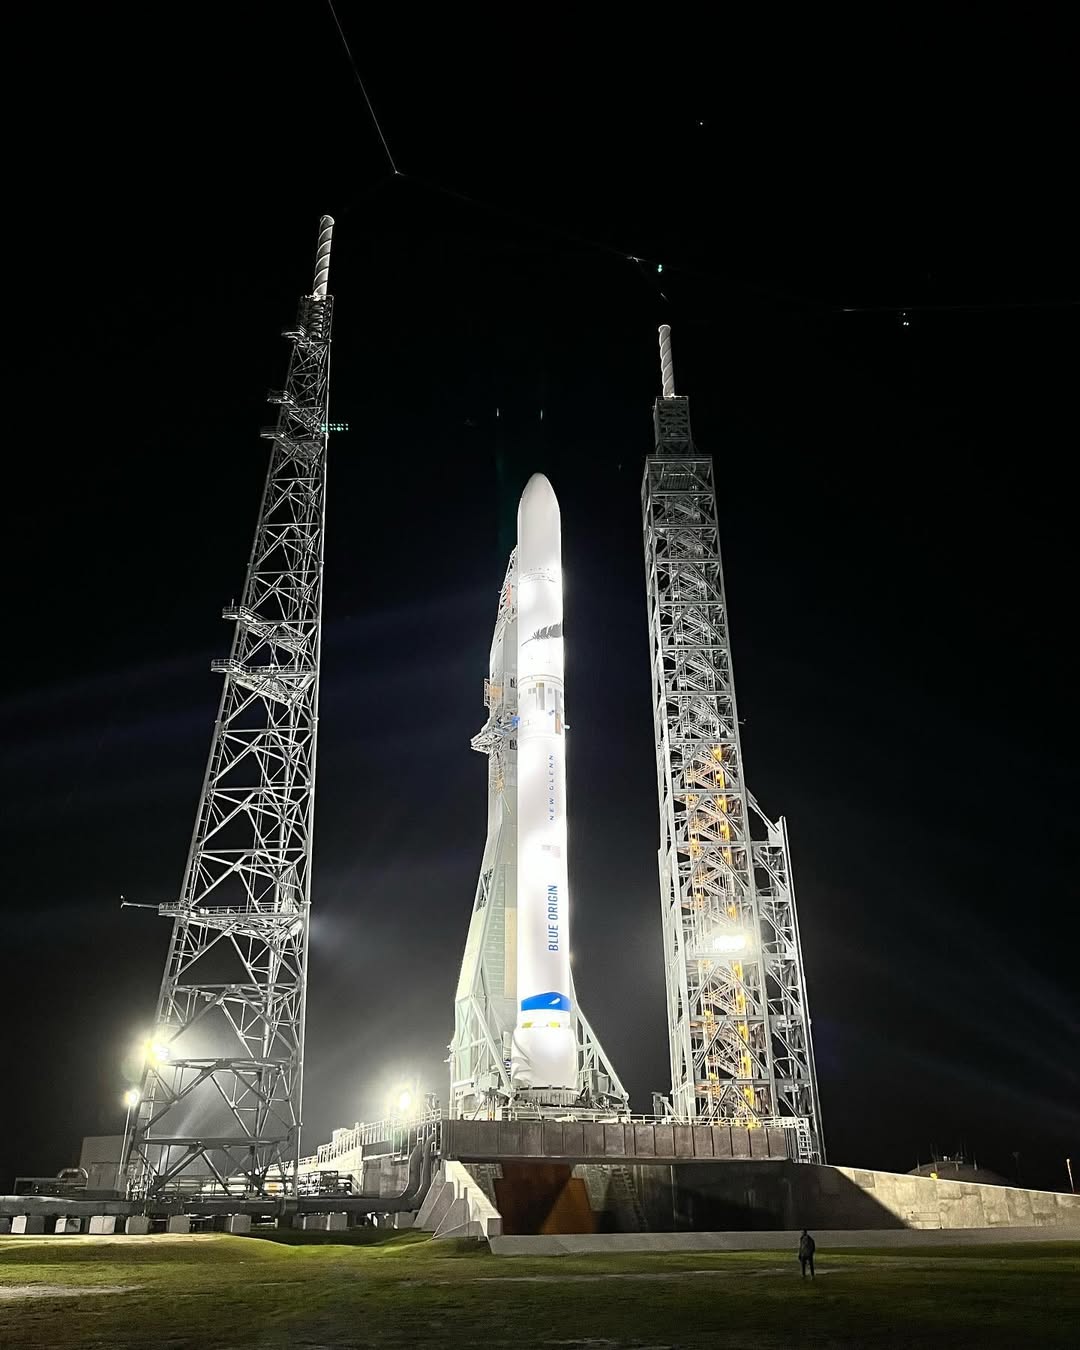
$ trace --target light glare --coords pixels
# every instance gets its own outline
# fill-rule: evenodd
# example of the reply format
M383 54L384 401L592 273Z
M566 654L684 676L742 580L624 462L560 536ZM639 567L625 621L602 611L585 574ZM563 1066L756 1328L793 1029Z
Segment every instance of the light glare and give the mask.
M145 1049L147 1061L152 1065L157 1065L170 1061L172 1052L171 1048L167 1043L152 1038L147 1041Z

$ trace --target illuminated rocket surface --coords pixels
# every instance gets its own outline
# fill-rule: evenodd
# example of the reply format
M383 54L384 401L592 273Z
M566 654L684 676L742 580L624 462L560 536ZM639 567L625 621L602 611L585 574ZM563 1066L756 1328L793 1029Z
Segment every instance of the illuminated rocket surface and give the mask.
M563 608L560 509L548 478L536 473L529 481L520 500L517 521L518 614L517 637L518 724L517 729L518 775L518 880L517 1019L512 1041L511 1076L516 1088L577 1088L577 1059L569 964Z

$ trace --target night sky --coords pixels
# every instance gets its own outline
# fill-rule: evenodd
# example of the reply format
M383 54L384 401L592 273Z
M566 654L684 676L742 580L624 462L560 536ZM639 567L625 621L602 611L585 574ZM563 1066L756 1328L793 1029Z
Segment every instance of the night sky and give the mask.
M320 747L305 1089L305 1148L382 1109L386 1088L408 1073L444 1096L453 993L484 841L486 762L467 743L483 722L482 678L519 493L532 471L548 474L562 503L566 577L573 960L582 1003L640 1110L669 1085L655 853L658 834L639 494L659 378L655 327L672 323L678 391L689 395L697 444L714 455L747 778L762 807L789 820L829 1159L898 1170L957 1149L1024 1184L1065 1187L1064 1156L1080 1157L1076 930L1075 615L1076 280L1064 98L1066 38L1051 28L962 34L699 30L674 14L589 32L411 24L381 30L342 0L341 20L402 176L393 177L327 6L186 6L147 29L145 8L60 22L26 37L26 115L9 144L8 329L23 357L7 381L2 943L4 1084L0 1184L76 1162L81 1135L121 1129L122 1061L153 1015L169 924L118 902L176 898L220 688L208 665L230 641L219 610L239 595L266 464L264 393L284 378L287 326L309 281L319 213L334 213L332 415L350 428L331 439Z

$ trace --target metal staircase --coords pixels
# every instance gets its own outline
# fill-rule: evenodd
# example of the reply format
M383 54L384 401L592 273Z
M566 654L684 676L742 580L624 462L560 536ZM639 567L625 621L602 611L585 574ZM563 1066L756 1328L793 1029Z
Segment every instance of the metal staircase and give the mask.
M615 1165L608 1169L610 1174L609 1197L615 1201L617 1214L622 1221L632 1217L633 1227L630 1231L648 1231L648 1222L646 1213L640 1199L633 1176L628 1167Z

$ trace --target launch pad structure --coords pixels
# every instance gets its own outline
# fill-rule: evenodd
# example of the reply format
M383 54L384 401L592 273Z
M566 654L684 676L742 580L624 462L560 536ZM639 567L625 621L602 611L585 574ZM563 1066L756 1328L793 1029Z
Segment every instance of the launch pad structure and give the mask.
M786 822L768 818L749 791L744 771L722 564L715 465L691 438L688 399L676 394L669 327L660 328L661 383L641 492L659 815L658 869L671 1075L670 1097L655 1093L651 1115L632 1114L626 1090L580 1007L569 963L561 523L552 486L538 473L527 484L497 607L484 695L488 716L471 747L487 757L487 835L456 992L448 1110L426 1093L420 1110L339 1130L305 1157L300 1150L321 640L332 299L327 290L333 219L321 218L312 290L300 299L285 386L268 397L278 408L256 530L241 598L222 612L234 627L229 655L211 665L225 680L178 901L152 906L173 925L153 1026L145 1045L141 1087L127 1094L131 1120L123 1135L85 1139L85 1164L0 1198L0 1220L28 1233L55 1219L57 1232L109 1232L222 1220L241 1233L258 1217L337 1229L361 1213L447 1235L704 1231L703 1224L782 1229L793 1219L820 1227L973 1228L1066 1225L1077 1216L1076 1198L1009 1188L1007 1205L991 1193L974 1208L966 1184L823 1166L821 1114ZM584 1227L559 1227L571 1210Z
M487 837L457 986L447 1122L549 1121L553 1131L535 1138L569 1139L561 1125L618 1127L604 1147L654 1150L652 1130L685 1125L721 1133L684 1136L713 1158L737 1146L755 1152L754 1131L803 1162L822 1158L820 1114L785 823L767 819L745 787L732 673L712 461L692 444L687 399L675 395L669 329L660 330L663 392L654 409L655 449L646 462L642 496L660 813L659 868L672 1081L670 1098L654 1097L654 1115L632 1116L625 1088L579 1005L569 962L565 771L568 730L564 697L561 532L558 502L542 474L529 480L518 512L518 538L500 589L484 696L488 719L470 744L488 758ZM312 290L300 302L284 389L270 393L278 421L261 433L272 449L241 600L223 611L234 626L230 655L212 663L224 684L179 900L155 907L172 921L172 934L134 1118L120 1160L127 1197L143 1204L302 1201L301 1173L317 1172L323 1152L302 1159L300 1141L321 629L332 300L327 289L333 220L322 217ZM427 1169L442 1137L438 1114L423 1126L405 1159L396 1144L384 1156ZM359 1144L365 1158L380 1140Z
M313 284L285 336L292 346L285 386L268 397L278 409L255 535L241 598L222 612L234 629L229 655L211 665L225 680L178 901L153 907L173 925L157 1007L124 1135L84 1139L84 1163L0 1198L0 1221L18 1232L118 1231L187 1231L193 1221L247 1233L256 1218L338 1231L360 1215L449 1237L550 1234L735 1236L724 1228L950 1229L1063 1230L1080 1217L1076 1197L966 1184L827 1166L786 821L767 816L747 789L721 557L716 468L691 438L688 399L676 394L669 327L660 328L661 383L641 494L659 815L658 871L671 1077L670 1097L654 1093L652 1114L632 1114L626 1090L579 1005L569 958L563 608L560 511L551 485L538 473L527 484L498 602L484 691L487 718L471 747L487 757L487 834L456 991L447 1111L428 1093L399 1115L334 1131L332 1140L300 1153L321 639L332 300L327 288L333 219L321 218Z

